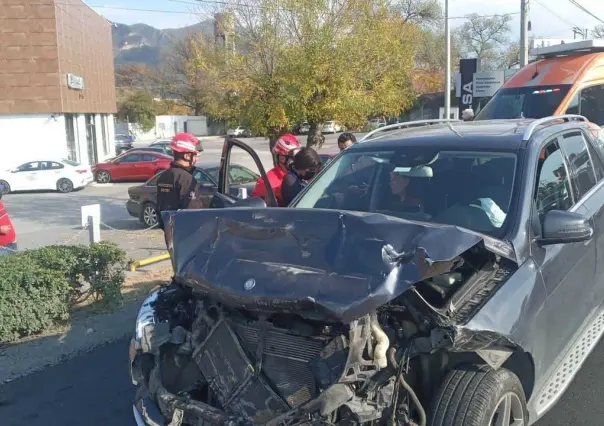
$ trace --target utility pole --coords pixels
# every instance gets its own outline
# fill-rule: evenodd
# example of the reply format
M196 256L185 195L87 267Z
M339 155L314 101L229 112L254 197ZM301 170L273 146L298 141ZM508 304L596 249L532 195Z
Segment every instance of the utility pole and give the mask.
M444 113L445 119L450 119L451 91L451 55L449 18L449 0L445 0L445 53L446 57L445 80L445 98Z
M528 64L528 23L529 19L528 14L529 0L521 0L521 26L520 49L520 66L523 67Z

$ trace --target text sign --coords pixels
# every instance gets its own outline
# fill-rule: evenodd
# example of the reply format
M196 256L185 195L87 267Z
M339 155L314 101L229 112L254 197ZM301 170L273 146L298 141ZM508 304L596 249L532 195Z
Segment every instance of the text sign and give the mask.
M473 96L481 98L484 97L490 97L494 95L505 82L505 73L502 69L501 71L488 71L475 73L473 77Z
M84 81L83 77L77 76L69 73L68 75L67 73L67 84L69 88L77 90L83 90L84 88Z
M459 104L459 108L460 112L468 108L472 108L473 102L473 76L477 69L477 59L461 59L459 66L461 77L460 81L461 93Z

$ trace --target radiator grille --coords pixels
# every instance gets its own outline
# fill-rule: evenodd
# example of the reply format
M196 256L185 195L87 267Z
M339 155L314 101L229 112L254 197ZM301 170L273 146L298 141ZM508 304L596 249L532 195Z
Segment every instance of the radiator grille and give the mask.
M269 380L291 407L297 406L316 396L317 392L315 379L309 367L308 362L317 356L326 344L324 340L320 339L303 337L289 334L285 330L269 327L267 331L264 353L262 372ZM241 344L251 357L255 357L259 336L259 326L256 322L249 324L231 324L241 340Z

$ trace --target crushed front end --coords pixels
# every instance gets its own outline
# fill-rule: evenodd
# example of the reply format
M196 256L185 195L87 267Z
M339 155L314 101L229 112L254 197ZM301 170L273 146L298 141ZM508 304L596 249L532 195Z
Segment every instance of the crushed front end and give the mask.
M245 244L266 244L258 229L245 228L229 220L207 231L215 240L210 244L197 236L204 249L182 251L176 256L172 253L176 276L173 282L150 296L142 306L130 350L132 379L138 386L135 415L148 425L192 426L211 425L351 425L374 424L425 425L430 398L453 358L476 357L479 350L489 347L511 351L514 344L489 333L473 335L457 325L511 274L513 263L485 249L483 241L470 233L457 240L458 254L452 256L441 248L431 251L428 241L438 241L435 231L417 228L414 243L418 249L396 251L379 236L378 228L371 226L371 237L382 247L377 258L389 268L376 285L376 279L349 269L350 275L333 272L329 281L323 269L321 286L313 287L313 277L318 280L317 269L308 264L263 263L285 286L258 289L255 280L237 280L236 291L233 276L240 273L229 259L222 258L227 266L212 268L208 261L221 250L219 242L225 243L227 234L245 235ZM249 256L237 252L244 244L230 240L234 259L247 262L247 270L266 278ZM335 304L333 295L347 293L350 298L342 297ZM317 245L303 258L311 258L317 254ZM269 227L275 230L277 220L273 214ZM308 281L291 288L294 279ZM289 228L289 235L296 235L295 229ZM331 248L339 249L331 239ZM345 238L355 238L349 231Z

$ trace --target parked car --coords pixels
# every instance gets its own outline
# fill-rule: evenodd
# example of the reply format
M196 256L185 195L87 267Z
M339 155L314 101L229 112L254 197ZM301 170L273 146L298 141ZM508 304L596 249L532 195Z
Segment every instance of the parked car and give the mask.
M0 172L0 188L2 188L4 194L15 191L50 190L55 190L62 193L68 193L76 189L84 187L93 181L93 175L90 166L82 165L76 162L64 159L46 159L48 158L34 161L29 161L9 170Z
M163 148L165 153L169 155L173 155L172 151L169 147L169 145L171 141L171 139L160 139L155 141L148 147L151 148ZM201 141L200 140L196 147L199 152L203 152L203 146Z
M150 227L157 223L157 212L156 208L157 200L157 179L161 173L158 173L142 185L134 186L128 189L129 198L126 204L126 207L130 215L137 218L146 225ZM205 206L209 206L218 186L218 175L220 167L220 163L198 163L194 175L195 179L199 182L200 188L200 195ZM248 169L240 165L232 164L229 170L229 176L231 185L231 193L234 197L238 196L240 189L245 188L248 195L252 193L259 175Z
M322 129L323 133L334 133L332 134L338 133L342 131L342 127L334 121L328 121L323 124L323 125Z
M246 137L251 137L252 135L251 131L241 126L239 126L233 129L228 129L227 134L227 136Z
M269 185L266 202L254 197L239 201L230 195L228 182L222 182L212 202L215 207L248 207L173 213L167 235L176 281L151 294L140 309L130 350L132 381L140 387L134 410L139 424L163 424L183 416L191 423L227 424L234 417L261 424L302 424L313 418L330 419L330 424L389 423L396 414L398 424L445 426L534 424L559 400L604 332L604 215L604 141L596 140L586 120L560 116L538 120L503 120L438 124L408 132L384 128L385 134L373 134L343 152L313 179L288 208L270 208L277 205ZM228 166L233 146L248 151L266 177L257 154L240 141L226 140L223 168ZM141 413L153 413L146 423Z
M153 152L141 150L131 150L115 158L93 166L92 171L98 183L108 183L115 180L146 180L153 176L159 172L167 169L172 161L173 157L157 152Z
M116 155L119 155L124 152L133 148L134 137L130 135L120 134L115 134L115 141Z
M299 128L299 134L300 134L304 135L309 133L310 129L310 127L309 123L305 121L305 122L302 123Z
M375 118L368 121L368 125L370 129L375 129L383 127L387 125L385 120L382 118Z

